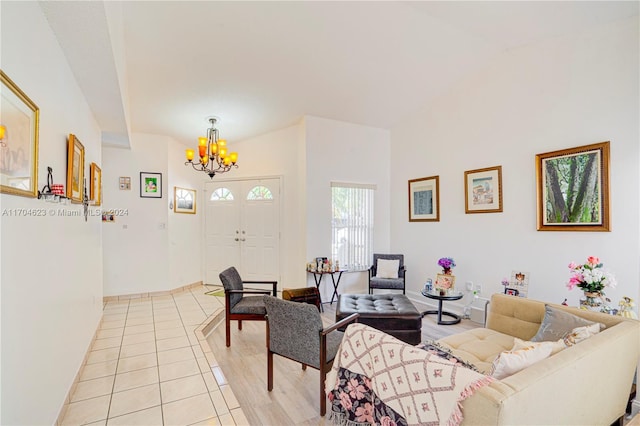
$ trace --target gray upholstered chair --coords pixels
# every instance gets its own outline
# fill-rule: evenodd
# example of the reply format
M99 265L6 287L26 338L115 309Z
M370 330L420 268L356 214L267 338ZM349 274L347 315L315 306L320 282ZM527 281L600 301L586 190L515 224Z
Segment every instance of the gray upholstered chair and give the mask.
M373 254L373 263L369 270L369 294L373 294L373 289L389 289L402 290L403 294L405 294L405 277L406 269L404 263L404 255L400 254ZM399 260L398 265L397 278L383 278L377 277L378 273L378 259L395 260Z
M273 391L273 355L277 354L302 364L302 369L306 371L306 366L310 366L320 371L320 415L324 416L326 412L326 397L324 386L327 373L330 369L344 334L336 329L356 320L359 314L353 314L325 329L319 312L316 306L310 304L288 301L269 296L263 296L267 314L267 335L268 357L267 367L268 391Z
M230 320L238 320L238 329L242 331L242 320L253 320L264 321L266 313L262 295L271 293L275 297L277 293L277 281L243 281L235 267L229 267L218 275L222 282L225 293L225 315L226 337L226 346L229 347L231 343L230 326ZM244 284L268 284L272 285L272 290L244 290ZM244 296L248 294L261 295L259 296Z

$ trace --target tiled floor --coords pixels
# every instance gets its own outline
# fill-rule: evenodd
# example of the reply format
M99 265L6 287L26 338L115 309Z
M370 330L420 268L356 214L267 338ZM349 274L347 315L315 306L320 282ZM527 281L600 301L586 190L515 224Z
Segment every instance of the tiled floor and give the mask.
M199 424L222 425L243 425L248 423L202 334L196 332L213 316L224 315L224 299L203 294L208 290L204 285L170 295L105 303L102 323L75 388L70 394L70 400L61 425L184 425Z

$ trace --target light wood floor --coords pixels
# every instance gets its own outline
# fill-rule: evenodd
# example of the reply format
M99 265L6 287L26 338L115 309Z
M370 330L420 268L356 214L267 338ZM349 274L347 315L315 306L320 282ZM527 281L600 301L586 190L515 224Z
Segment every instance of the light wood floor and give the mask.
M256 321L243 322L243 331L237 330L237 321L232 321L231 328L232 332L230 349L225 347L225 329L223 320L213 331L207 339L210 346L247 419L251 425L325 425L325 418L319 417L319 371L309 368L304 372L299 364L279 356L274 356L274 388L272 392L267 392L267 361L265 331L265 323ZM422 336L423 340L436 339L462 331L479 327L480 324L465 319L457 325L437 326L434 315L423 318ZM335 320L335 304L331 305L325 304L322 316L324 325L331 325Z

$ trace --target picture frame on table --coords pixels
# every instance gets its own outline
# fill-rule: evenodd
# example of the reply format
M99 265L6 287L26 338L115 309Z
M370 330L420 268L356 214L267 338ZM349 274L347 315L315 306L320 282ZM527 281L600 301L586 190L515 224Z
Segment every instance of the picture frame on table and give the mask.
M438 291L441 290L452 291L455 286L455 276L446 274L437 274L435 283L434 284L434 289Z
M102 196L101 173L101 169L97 164L92 162L90 166L90 179L91 183L90 190L90 198L93 202L93 205L97 206L101 206Z
M610 232L609 191L609 173L610 141L559 150L536 155L537 195L537 231L589 231Z
M84 172L84 168L85 150L83 145L74 134L70 134L68 139L67 162L67 196L71 201L73 203L82 203L84 195L84 183L85 179Z
M423 178L413 179L408 181L409 222L436 222L440 220L439 203L439 176L432 176Z
M0 69L1 88L0 93L0 111L2 111L2 119L0 125L0 192L15 195L35 198L38 194L38 152L39 130L39 107Z
M503 211L502 180L502 166L491 167L466 171L464 172L465 192L465 214L484 213L498 213Z
M174 208L174 213L196 214L196 190L189 189L177 187L174 187L174 198L173 202Z
M148 172L140 172L140 198L162 198L162 173Z

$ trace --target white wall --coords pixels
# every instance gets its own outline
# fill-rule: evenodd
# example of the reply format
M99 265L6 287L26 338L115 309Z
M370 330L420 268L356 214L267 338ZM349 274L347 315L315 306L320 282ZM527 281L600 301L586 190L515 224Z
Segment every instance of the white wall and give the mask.
M113 209L116 214L115 221L102 223L103 233L104 291L105 296L132 294L169 290L176 287L171 287L169 273L169 237L168 228L169 202L168 149L171 138L164 136L137 133L131 135L131 149L111 147L103 147L103 209L108 210ZM140 198L140 172L162 173L162 198ZM119 179L121 177L131 177L131 190L119 190Z
M374 252L384 252L395 251L396 247L390 243L390 201L389 197L390 179L390 134L386 130L311 116L305 116L306 178L306 232L307 240L305 261L297 267L303 272L305 263L318 256L331 256L331 189L330 185L331 181L373 184L377 187L374 199ZM367 273L363 273L344 274L340 283L340 292L367 292ZM324 301L329 294L330 285L322 285ZM313 283L313 279L310 275L307 279L308 286Z
M1 312L2 316L1 345L1 424L54 424L94 334L102 312L102 268L101 223L98 216L90 216L87 223L83 217L59 217L57 211L79 213L83 208L79 205L62 206L34 199L2 194L0 200L3 213L17 209L33 209L47 213L45 217L1 216ZM37 2L3 2L1 29L2 70L40 107L38 189L46 184L48 165L53 168L54 183L66 183L66 150L68 133L74 133L85 146L85 172L87 180L91 161L101 165L100 132L59 46Z
M425 280L439 272L437 261L442 256L453 256L458 265L454 270L459 286L468 280L484 284L484 295L502 291L501 279L517 269L530 272L530 298L560 303L566 297L571 305L577 305L580 291L569 292L564 286L569 276L568 263L585 261L588 255L599 256L619 280L618 289L606 291L616 304L624 294L638 299L640 278L637 265L639 256L639 151L638 22L636 18L578 35L556 39L507 52L481 72L462 81L433 106L418 113L392 129L392 183L391 204L404 207L391 211L392 247L406 253L409 267L407 286L418 300L424 298L417 293ZM598 142L611 141L611 232L536 232L536 154ZM465 215L463 171L496 165L503 166L504 213ZM407 222L407 179L440 175L440 223Z

